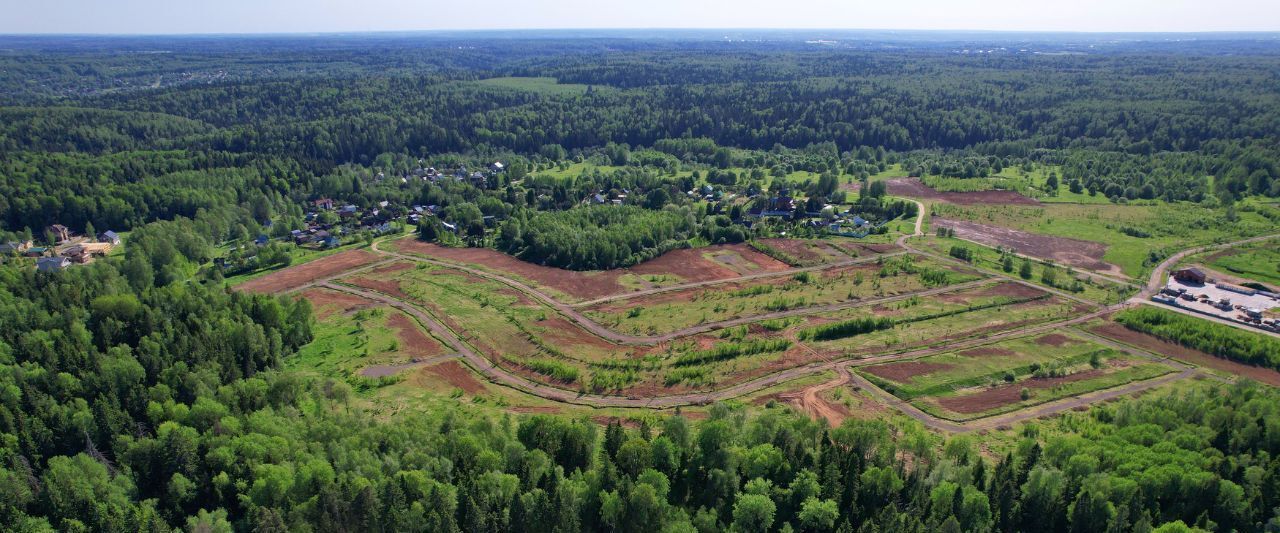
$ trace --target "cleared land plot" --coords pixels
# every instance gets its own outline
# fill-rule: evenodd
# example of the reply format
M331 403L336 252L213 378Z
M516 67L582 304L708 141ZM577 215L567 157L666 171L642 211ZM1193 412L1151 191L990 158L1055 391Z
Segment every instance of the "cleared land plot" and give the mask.
M760 239L757 243L777 252L775 257L794 266L814 266L834 263L860 257L867 257L889 252L897 248L890 245L864 244L852 238L826 239L789 239L771 238L769 239Z
M885 179L888 195L947 202L962 205L988 204L1005 205L1039 205L1038 201L1013 191L1001 190L987 190L964 192L946 192L938 191L926 185L916 178L904 177ZM857 192L861 183L855 182L844 187L848 190Z
M1089 328L1090 332L1157 354L1164 355L1188 363L1251 379L1274 386L1280 387L1280 372L1265 368L1245 364L1218 357L1160 339L1150 335L1129 329L1119 324L1108 322L1103 324Z
M246 282L235 287L240 290L265 293L273 293L293 289L322 278L329 277L377 261L382 258L375 253L364 250L351 250L325 257L300 265L273 272Z
M1073 334L1054 333L1012 339L979 348L931 356L915 360L868 366L858 370L864 377L898 397L935 416L955 420L968 420L1006 412L1037 404L1164 375L1172 371L1171 367L1104 346Z
M1047 295L1036 299L989 297L984 305L975 300L971 303L938 303L928 298L916 305L885 309L872 315L863 310L860 316L889 316L898 323L891 328L828 341L808 341L808 345L818 352L828 357L858 357L876 353L905 351L909 349L927 347L960 340L993 335L1054 321L1068 319L1088 309L1059 297Z
M352 295L326 289L310 289L301 295L308 298L318 310L313 342L305 346L285 361L286 367L315 375L320 375L346 381L358 391L365 391L391 382L385 380L420 365L424 360L449 354L448 348L428 333L411 317L393 308Z
M1268 285L1273 289L1280 288L1280 245L1275 240L1267 243L1217 253L1212 255L1208 262L1208 267L1236 276Z
M931 222L936 227L952 229L958 237L980 243L987 246L1008 248L1024 255L1052 260L1058 263L1091 270L1123 276L1124 270L1103 260L1107 250L1107 245L1096 242L1037 234L1001 227L966 221L934 217Z
M1072 273L1058 264L1056 268L1055 284L1059 290L1073 293L1078 298L1105 304L1117 303L1130 297L1138 288L1079 273ZM996 249L960 239L931 236L912 238L912 244L940 255L948 255L952 247L957 246L968 249L972 256L970 264L977 268L990 272L1011 276L1019 275L1018 270L1022 262L1021 258L1012 258L1012 270L1006 273L1003 268L1003 255ZM1046 263L1033 263L1032 276L1025 281L1044 286L1043 275Z
M593 299L671 284L733 279L745 274L787 270L789 266L741 244L712 246L702 248L675 250L654 259L629 268L606 271L571 271L525 262L492 249L482 248L450 248L411 239L401 239L384 245L388 249L396 248L401 252L474 266L526 281L532 285L552 291L554 296L571 301Z
M1227 220L1222 209L1212 209L1189 203L1136 205L1114 204L1042 204L1038 206L1008 205L955 205L938 203L931 207L934 216L949 220L964 221L1025 232L1030 234L1098 243L1106 247L1104 255L1097 260L1120 267L1126 275L1137 278L1149 270L1151 254L1166 256L1174 251L1218 240L1230 240L1274 232L1275 224L1259 213L1240 210L1234 220ZM1052 256L1026 253L1033 256L1051 258Z
M705 323L763 315L770 313L897 295L980 279L978 275L958 270L934 261L916 256L901 256L885 260L884 266L870 263L835 268L767 279L680 290L586 307L586 315L599 323L617 331L632 334L653 334L668 333Z

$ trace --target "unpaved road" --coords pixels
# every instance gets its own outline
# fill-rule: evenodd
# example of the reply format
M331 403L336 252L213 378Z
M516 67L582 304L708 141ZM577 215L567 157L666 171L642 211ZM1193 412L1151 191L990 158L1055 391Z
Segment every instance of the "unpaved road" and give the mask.
M936 418L889 394L849 370L853 367L902 359L914 358L987 344L1008 338L1037 334L1081 323L1133 304L1126 302L1107 307L1073 318L919 349L843 361L820 361L789 369L713 391L641 398L580 393L533 381L496 366L487 358L477 353L451 330L418 307L375 291L333 283L334 279L400 259L422 262L453 269L503 283L539 300L599 336L616 342L647 344L726 327L784 316L819 313L824 311L954 290L991 281L990 279L877 300L865 300L706 324L660 336L646 337L620 335L581 315L574 307L698 286L794 274L803 271L826 269L875 259L854 259L846 262L773 273L765 273L733 279L657 288L574 305L562 303L523 283L492 272L423 257L379 250L376 241L370 248L391 258L358 269L312 282L303 287L320 286L357 295L395 307L411 315L457 352L464 362L493 382L550 400L595 407L667 408L724 401L813 374L833 370L839 374L838 379L803 390L803 405L814 406L813 414L829 420L836 415L817 395L824 390L852 382L870 392L882 401L935 430L950 432L963 432L993 428L1085 406L1100 401L1136 393L1199 373L1194 367L1179 364L1182 371L1154 379L1056 401L1004 415L985 418L961 424ZM1175 254L1154 269L1144 293L1155 293L1168 267L1184 256L1213 248L1238 245L1278 237L1273 235L1220 245L1196 248ZM887 255L898 255L908 251L959 264L964 262L915 249L907 244L908 234L897 240L906 251ZM1031 284L1022 279L996 274L995 278L1015 282L1083 302L1073 295ZM921 235L925 207L917 200L918 212L913 236Z

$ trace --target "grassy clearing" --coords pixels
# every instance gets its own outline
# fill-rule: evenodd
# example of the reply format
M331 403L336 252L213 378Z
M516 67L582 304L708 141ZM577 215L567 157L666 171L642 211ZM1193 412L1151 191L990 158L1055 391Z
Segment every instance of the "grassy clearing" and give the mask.
M1280 287L1280 242L1274 240L1263 243L1241 248L1228 253L1219 255L1207 265L1214 269L1240 277L1260 282L1269 285L1273 288Z
M976 243L955 238L929 235L922 237L913 238L910 242L914 245L941 255L947 255L954 246L966 247L971 253L970 264L984 271L1014 276L1019 275L1018 269L1022 260L1014 257L1011 270L1004 271L1003 256L998 250ZM1137 287L1114 283L1083 275L1073 274L1069 268L1058 265L1057 288L1070 292L1082 299L1103 304L1111 304L1125 300L1137 291ZM1040 286L1052 287L1044 283L1042 274L1047 262L1037 262L1032 277L1025 280ZM1063 283L1079 279L1079 284Z
M1103 260L1120 266L1129 276L1139 277L1155 263L1174 252L1194 245L1262 234L1274 230L1274 223L1258 213L1244 210L1236 213L1237 220L1229 220L1224 210L1212 209L1189 203L1140 205L1101 204L1097 205L1051 204L1040 206L991 206L985 205L963 206L939 203L932 206L935 215L1049 235L1099 242L1109 246Z
M637 298L614 304L603 304L591 307L586 314L594 320L618 331L636 334L666 333L701 324L783 311L900 294L980 279L975 275L957 272L934 261L914 256L885 258L882 265L861 265L809 273L805 276L778 277L744 284L734 284L680 291L666 294Z
M412 318L388 307L381 306L359 310L353 313L333 313L317 321L313 330L315 340L301 348L297 353L285 360L284 365L286 369L305 375L327 377L346 382L359 394L370 396L377 389L398 383L404 378L403 373L380 377L366 377L359 374L361 370L374 365L400 365L410 362L411 358L408 347L399 340L399 330L388 325L388 320L397 315L416 325ZM442 354L445 350L437 339L429 338Z

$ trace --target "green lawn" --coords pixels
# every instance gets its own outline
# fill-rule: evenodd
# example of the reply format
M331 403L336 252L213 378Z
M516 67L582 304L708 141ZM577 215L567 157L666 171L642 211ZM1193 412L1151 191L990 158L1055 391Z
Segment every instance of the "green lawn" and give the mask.
M1274 240L1242 248L1216 257L1209 263L1209 267L1244 278L1251 279L1269 285L1273 288L1280 287L1280 242Z

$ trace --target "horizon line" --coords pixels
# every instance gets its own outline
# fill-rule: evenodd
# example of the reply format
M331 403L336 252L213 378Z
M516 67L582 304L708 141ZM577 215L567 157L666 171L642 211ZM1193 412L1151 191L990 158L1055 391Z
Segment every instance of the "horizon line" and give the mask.
M316 36L474 33L581 32L641 32L648 31L671 32L702 32L725 31L750 32L896 32L946 34L1039 34L1097 35L1202 35L1221 34L1244 35L1267 35L1280 38L1280 29L1270 30L1043 30L1017 29L953 29L794 27L569 27L541 28L530 27L526 28L480 28L352 30L283 31L273 32L194 32L172 33L128 32L0 32L0 38L9 37L249 37L258 36L293 37Z

